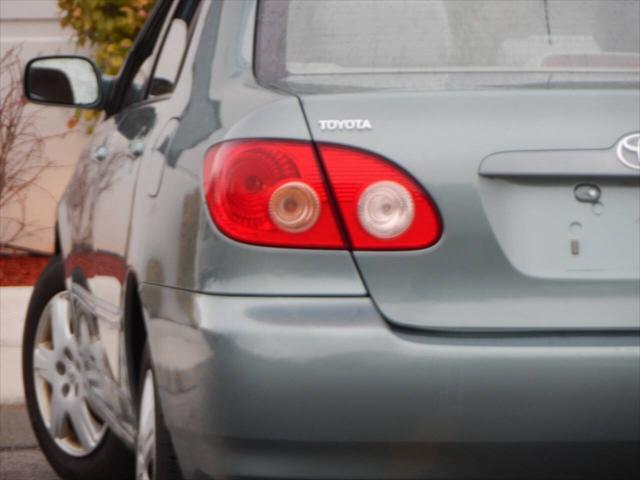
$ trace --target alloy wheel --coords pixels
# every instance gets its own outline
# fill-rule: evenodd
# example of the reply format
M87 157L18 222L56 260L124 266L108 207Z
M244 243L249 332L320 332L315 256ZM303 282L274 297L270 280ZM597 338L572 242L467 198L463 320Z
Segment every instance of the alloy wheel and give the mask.
M36 331L33 353L33 376L38 408L46 428L58 447L71 456L82 457L90 454L98 447L107 430L106 424L92 408L88 400L85 366L80 354L83 343L89 343L87 327L81 328L77 335L72 331L71 306L68 292L64 291L57 294L49 301L40 318Z

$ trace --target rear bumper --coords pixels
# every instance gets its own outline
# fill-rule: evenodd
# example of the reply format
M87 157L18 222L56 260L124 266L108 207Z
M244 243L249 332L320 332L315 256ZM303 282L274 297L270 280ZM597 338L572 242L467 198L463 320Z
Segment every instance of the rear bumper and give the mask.
M161 401L182 467L189 478L239 477L260 478L501 478L576 475L613 478L640 472L634 448L640 440L640 342L637 336L522 336L518 337L434 336L393 331L367 298L275 298L210 296L146 285L141 288Z

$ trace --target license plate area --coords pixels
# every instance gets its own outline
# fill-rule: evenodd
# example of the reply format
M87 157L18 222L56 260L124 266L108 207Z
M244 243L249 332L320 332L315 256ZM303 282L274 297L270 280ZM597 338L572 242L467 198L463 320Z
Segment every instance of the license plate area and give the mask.
M481 177L479 185L484 208L496 238L506 256L514 267L527 275L544 278L601 279L640 279L640 179L632 178L491 178ZM584 185L598 187L598 198L592 202L584 194Z

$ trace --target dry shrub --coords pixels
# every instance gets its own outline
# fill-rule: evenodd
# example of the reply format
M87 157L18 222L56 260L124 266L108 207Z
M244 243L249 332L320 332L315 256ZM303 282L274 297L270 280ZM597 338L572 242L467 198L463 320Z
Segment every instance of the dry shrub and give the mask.
M23 95L22 80L22 67L19 55L19 46L6 51L0 58L0 247L8 247L36 234L40 231L49 228L38 225L28 219L26 208L28 192L31 188L41 188L37 182L46 170L53 167L53 162L44 155L44 144L48 139L61 136L61 134L45 136L41 135L36 125L39 110L32 107L27 109L27 102ZM7 216L8 206L11 206L11 215Z

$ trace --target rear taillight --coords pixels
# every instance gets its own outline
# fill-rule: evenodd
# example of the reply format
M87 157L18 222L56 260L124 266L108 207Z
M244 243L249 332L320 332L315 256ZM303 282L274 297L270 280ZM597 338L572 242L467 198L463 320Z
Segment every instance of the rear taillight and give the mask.
M204 189L207 204L211 215L218 228L229 237L251 244L283 247L341 249L346 248L329 201L328 193L311 144L293 141L242 140L222 143L215 146L208 151L205 162Z
M437 242L443 232L440 217L434 204L419 184L400 168L375 154L343 146L320 144L319 149L321 157L327 171L332 189L349 236L352 248L356 250L404 250L425 248Z
M210 149L206 156L204 174L204 193L212 219L224 234L239 241L259 245L297 248L342 249L346 247L312 143L275 140L238 140L219 144ZM318 147L352 250L407 250L424 248L434 244L441 237L442 227L436 207L421 187L405 172L377 155L347 147L322 144Z

